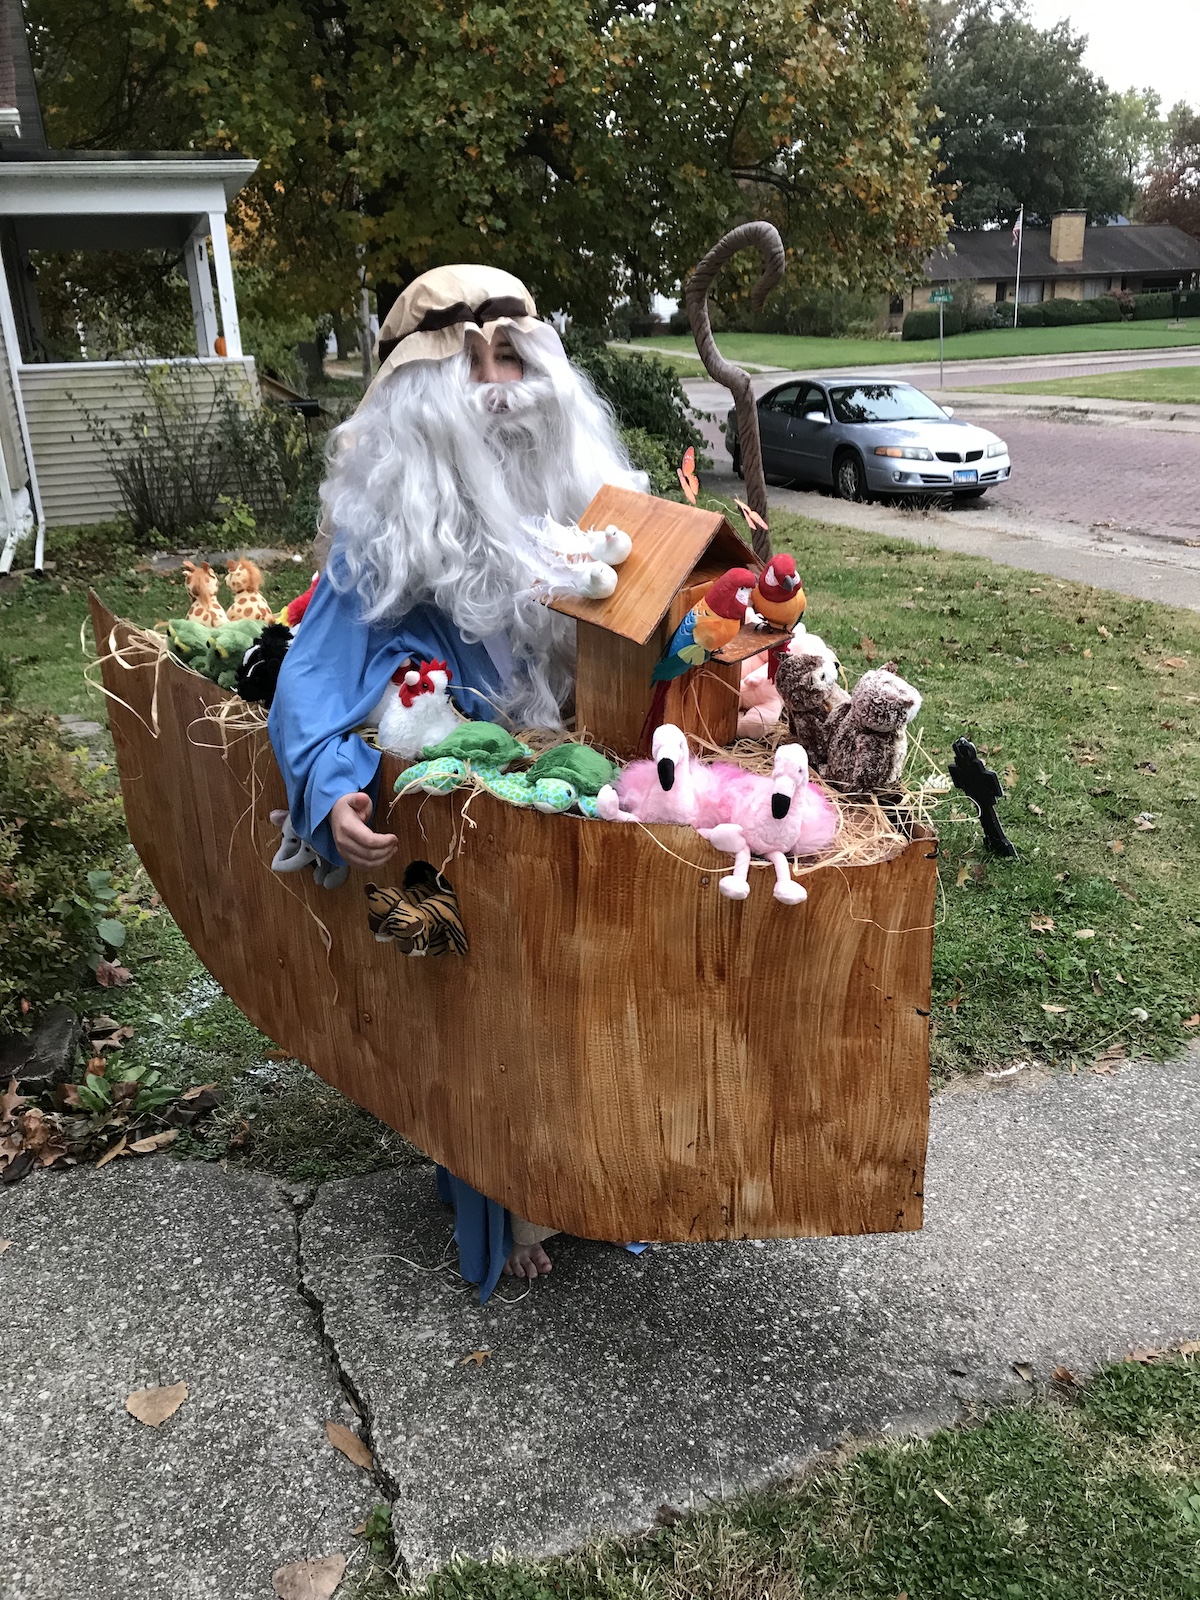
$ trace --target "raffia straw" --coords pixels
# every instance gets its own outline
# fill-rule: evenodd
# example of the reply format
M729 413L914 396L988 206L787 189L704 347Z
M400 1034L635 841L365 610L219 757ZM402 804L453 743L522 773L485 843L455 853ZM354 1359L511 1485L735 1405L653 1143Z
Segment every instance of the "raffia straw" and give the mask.
M161 668L168 653L167 642L160 633L126 624L128 638L124 645L117 645L115 627L109 631L103 652L87 660L83 676L88 686L122 707L138 720L156 740L160 737L158 709ZM123 698L105 686L101 676L103 665L110 661L126 671L134 671L153 666L154 676L149 723ZM81 650L88 657L85 620L80 629Z

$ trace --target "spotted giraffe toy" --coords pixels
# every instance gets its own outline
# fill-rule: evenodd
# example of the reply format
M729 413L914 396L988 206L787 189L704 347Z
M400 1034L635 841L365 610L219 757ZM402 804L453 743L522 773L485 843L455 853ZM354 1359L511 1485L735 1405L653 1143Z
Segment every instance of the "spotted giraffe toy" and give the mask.
M185 560L183 566L187 590L192 602L186 618L213 630L225 624L229 619L218 599L219 579L207 562L198 564Z

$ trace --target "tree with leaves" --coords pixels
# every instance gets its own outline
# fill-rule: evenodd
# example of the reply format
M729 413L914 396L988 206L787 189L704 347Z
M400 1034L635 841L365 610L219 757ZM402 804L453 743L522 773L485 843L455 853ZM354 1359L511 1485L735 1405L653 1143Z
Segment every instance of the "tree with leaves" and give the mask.
M280 295L315 312L349 300L364 261L386 307L392 289L433 264L453 259L492 262L524 277L544 307L595 322L622 295L644 305L655 291L671 292L716 237L746 216L767 216L782 228L794 272L810 285L897 286L941 239L944 229L924 76L925 24L915 0L696 0L647 6L633 0L503 0L30 0L35 58L51 139L62 146L244 150L262 163L236 220L241 258L273 268Z
M1139 220L1147 223L1172 224L1200 239L1200 114L1184 102L1173 107L1167 118L1167 143L1160 162L1150 170L1139 207Z
M1043 31L1030 22L1023 0L935 0L930 11L930 85L948 180L959 186L953 216L961 228L1013 222L1022 204L1029 223L1045 225L1055 211L1085 208L1096 222L1129 210L1136 189L1125 150L1114 145L1112 121L1115 100L1105 84L1082 65L1086 36L1075 33L1065 20Z

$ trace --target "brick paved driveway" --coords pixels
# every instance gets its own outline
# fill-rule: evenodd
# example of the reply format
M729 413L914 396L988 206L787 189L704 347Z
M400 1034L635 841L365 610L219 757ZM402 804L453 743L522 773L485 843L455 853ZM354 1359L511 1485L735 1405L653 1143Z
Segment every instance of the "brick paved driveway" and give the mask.
M1005 417L993 420L973 412L968 420L992 429L1009 443L1015 474L1009 484L988 494L984 503L1044 521L1064 521L1115 534L1134 534L1176 541L1200 537L1200 434L1161 432L1145 429Z

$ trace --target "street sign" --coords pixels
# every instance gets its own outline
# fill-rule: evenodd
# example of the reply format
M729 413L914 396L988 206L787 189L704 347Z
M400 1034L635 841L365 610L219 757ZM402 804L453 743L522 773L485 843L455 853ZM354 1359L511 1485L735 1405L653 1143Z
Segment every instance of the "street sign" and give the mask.
M935 289L930 293L929 299L931 304L952 304L954 299L953 292L947 288Z

